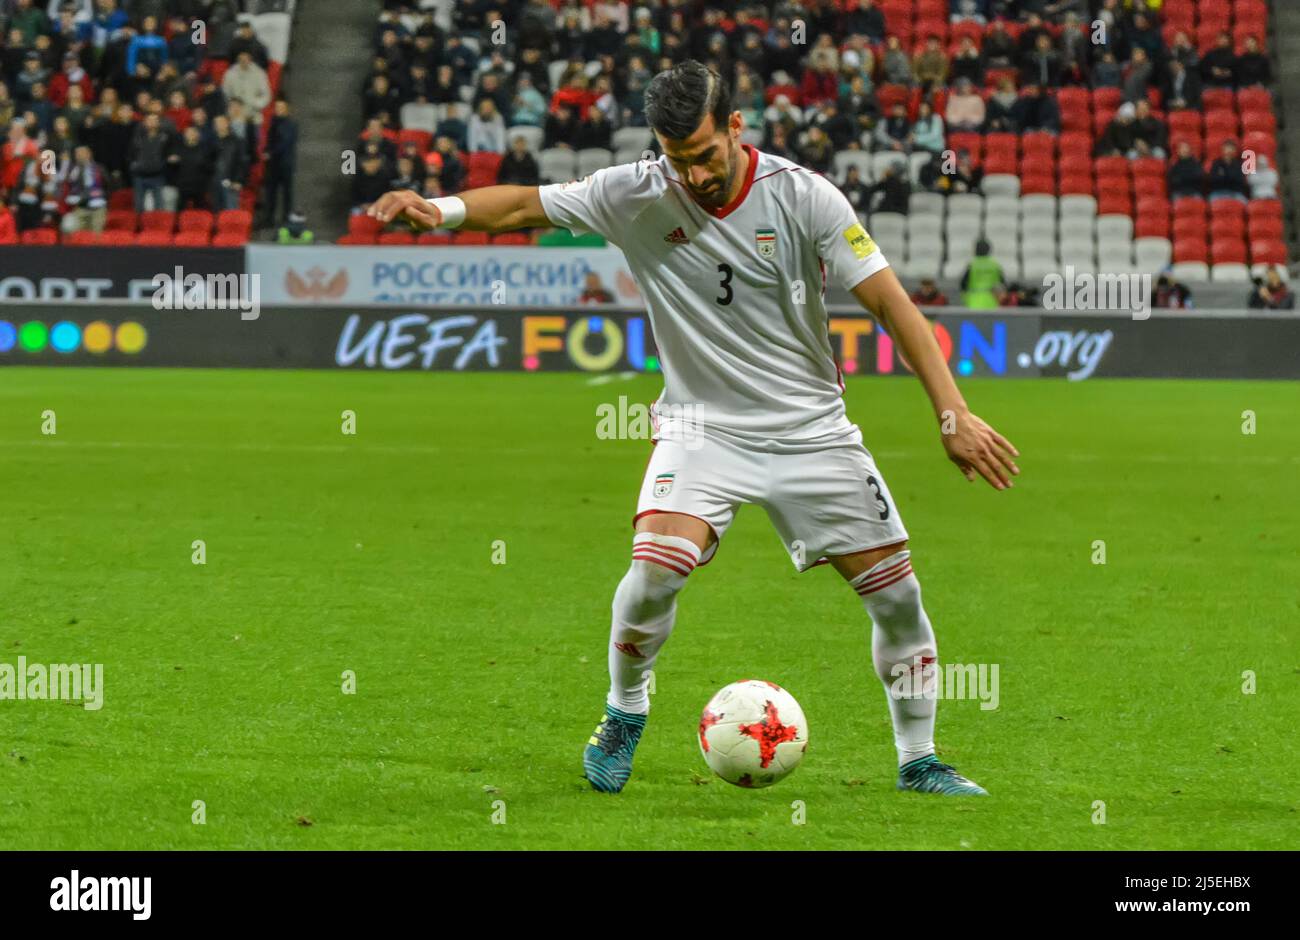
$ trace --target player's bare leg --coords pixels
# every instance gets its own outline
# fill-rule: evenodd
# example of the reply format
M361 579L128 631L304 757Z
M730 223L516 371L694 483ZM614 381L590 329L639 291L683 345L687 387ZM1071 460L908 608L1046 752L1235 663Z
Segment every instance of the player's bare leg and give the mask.
M637 520L630 568L620 583L613 598L609 661L611 683L604 715L584 750L584 771L593 788L603 792L619 792L630 778L633 756L649 711L648 686L650 671L675 622L677 596L702 555L716 539L711 527L701 519L678 513L650 513Z
M831 558L830 562L861 597L872 621L872 656L876 671L885 688L891 712L899 758L898 789L954 795L986 795L986 791L935 758L934 729L937 700L937 649L935 635L922 604L919 582L912 570L906 541L865 551Z

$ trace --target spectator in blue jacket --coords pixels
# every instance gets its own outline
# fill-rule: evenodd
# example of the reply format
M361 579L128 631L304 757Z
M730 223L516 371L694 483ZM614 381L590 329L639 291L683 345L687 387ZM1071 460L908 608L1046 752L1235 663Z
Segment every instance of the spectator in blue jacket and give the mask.
M141 31L133 37L128 46L126 68L127 74L136 75L137 65L142 63L148 66L151 74L156 73L159 67L167 60L169 53L168 45L165 39L157 33L158 23L155 16L146 16L143 21Z

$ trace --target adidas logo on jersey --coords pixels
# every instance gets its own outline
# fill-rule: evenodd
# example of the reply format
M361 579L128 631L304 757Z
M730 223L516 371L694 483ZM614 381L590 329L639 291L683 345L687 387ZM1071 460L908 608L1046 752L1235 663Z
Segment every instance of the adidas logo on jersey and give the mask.
M678 227L664 237L664 241L671 244L689 244L689 239L681 227Z

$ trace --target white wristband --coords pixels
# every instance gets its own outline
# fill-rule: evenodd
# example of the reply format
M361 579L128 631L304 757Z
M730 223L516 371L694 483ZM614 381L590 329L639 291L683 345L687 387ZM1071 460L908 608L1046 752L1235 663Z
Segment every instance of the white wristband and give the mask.
M439 197L427 200L440 211L442 221L438 227L447 228L456 228L462 224L466 217L466 208L464 202L458 197L452 196L450 197Z

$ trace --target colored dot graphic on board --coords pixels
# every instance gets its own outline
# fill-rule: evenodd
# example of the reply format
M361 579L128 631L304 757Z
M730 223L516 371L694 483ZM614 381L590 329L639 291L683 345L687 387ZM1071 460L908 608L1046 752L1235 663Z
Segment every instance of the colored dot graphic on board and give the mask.
M48 339L48 331L44 323L36 321L29 321L21 326L18 331L18 343L25 351L36 352L44 348Z
M146 331L141 324L132 321L128 321L119 325L116 332L116 345L120 351L130 354L138 353L144 346L146 342Z
M69 353L75 350L81 342L81 332L77 325L67 321L61 321L52 327L50 333L50 345L59 353Z
M115 327L104 321L94 321L83 327L70 321L58 321L51 326L39 321L31 321L18 325L0 319L0 354L10 353L17 349L33 354L48 350L67 355L81 350L94 354L102 354L114 349L125 354L139 354L147 344L148 335L144 325L134 321L126 321Z
M95 321L86 325L82 334L82 342L86 350L93 354L102 354L112 347L113 336L112 329L108 324L102 321Z

